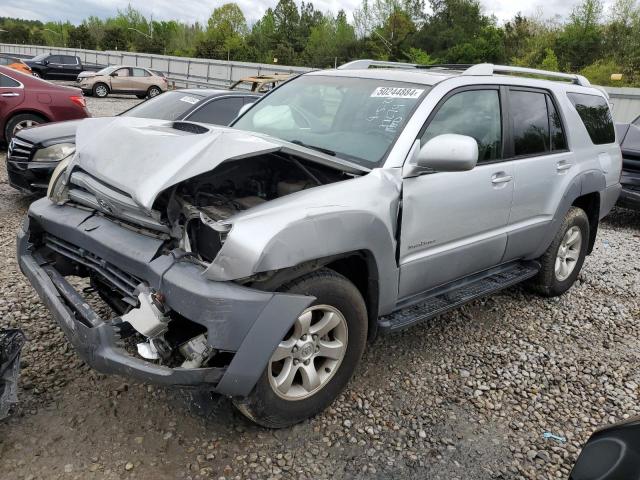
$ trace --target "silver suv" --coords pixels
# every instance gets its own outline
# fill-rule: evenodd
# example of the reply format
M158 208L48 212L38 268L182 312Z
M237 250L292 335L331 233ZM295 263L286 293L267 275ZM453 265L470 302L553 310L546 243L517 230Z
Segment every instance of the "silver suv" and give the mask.
M79 126L76 153L59 165L50 183L48 197L33 203L17 237L20 266L83 359L98 370L131 376L145 381L205 389L230 397L242 413L263 426L280 427L296 423L325 409L348 384L368 341L378 334L396 331L433 317L476 298L525 281L543 296L561 295L571 287L595 241L599 221L611 210L620 192L621 157L607 98L580 76L483 64L461 69L355 61L336 70L311 72L282 84L240 116L231 129L194 123L130 118L88 119Z

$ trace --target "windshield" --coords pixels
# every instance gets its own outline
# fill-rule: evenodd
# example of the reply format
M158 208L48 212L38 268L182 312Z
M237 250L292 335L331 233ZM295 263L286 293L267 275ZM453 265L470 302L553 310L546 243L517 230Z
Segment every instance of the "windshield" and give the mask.
M270 135L352 161L369 168L379 165L400 133L411 114L428 90L428 86L395 81L313 75L299 77L285 84L264 98L233 124L234 128Z
M181 119L186 112L200 102L205 97L197 94L183 92L179 91L169 91L143 102L121 114L121 116L141 118L170 120L176 120Z
M108 66L110 67L106 67L96 72L96 75L108 75L112 73L115 69L120 68L117 66Z

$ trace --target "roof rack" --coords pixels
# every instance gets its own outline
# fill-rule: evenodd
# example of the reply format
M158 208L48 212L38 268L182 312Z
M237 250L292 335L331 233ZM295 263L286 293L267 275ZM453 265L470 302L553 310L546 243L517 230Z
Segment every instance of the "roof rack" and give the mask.
M591 86L590 82L582 75L572 74L529 68L513 66L495 65L489 63L477 64L439 64L423 65L411 63L395 62L366 59L362 59L346 63L338 67L338 69L367 69L371 67L406 69L423 69L427 70L431 69L454 70L461 71L464 76L491 76L497 73L511 73L531 75L537 75L552 78L570 80L575 84L583 86Z
M396 68L403 69L414 68L418 68L419 65L411 63L394 62L386 61L382 61L367 59L363 59L359 60L355 60L336 67L341 70L358 69L367 69L371 67Z
M495 65L487 63L472 66L464 71L462 75L492 76L496 73L511 73L533 75L537 75L546 77L570 80L575 84L583 86L591 86L590 81L581 75L572 74L529 68L513 66Z

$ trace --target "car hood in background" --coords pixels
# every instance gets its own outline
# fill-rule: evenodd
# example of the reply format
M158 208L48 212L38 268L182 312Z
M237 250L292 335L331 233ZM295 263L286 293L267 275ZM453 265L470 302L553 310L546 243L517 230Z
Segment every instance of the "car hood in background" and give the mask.
M87 78L95 76L97 72L93 71L84 71L80 73L79 73L77 77L78 81L79 80L83 78Z
M42 125L20 131L15 137L29 142L36 145L49 146L53 144L75 142L75 137L78 126L83 120L70 120L72 121L56 122Z
M355 174L360 174L370 171L364 167L271 137L223 127L201 126L186 122L175 122L126 117L87 119L80 123L76 136L76 154L67 172L78 167L103 182L129 195L141 207L150 211L158 194L166 189L183 181L209 171L228 160L238 160L272 152L280 151ZM193 128L202 129L202 133L195 133Z

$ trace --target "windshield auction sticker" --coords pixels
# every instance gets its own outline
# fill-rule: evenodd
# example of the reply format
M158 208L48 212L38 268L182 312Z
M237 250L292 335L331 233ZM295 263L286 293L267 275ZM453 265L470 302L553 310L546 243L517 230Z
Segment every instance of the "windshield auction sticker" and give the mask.
M395 87L378 87L371 95L370 97L389 98L418 98L425 91L422 89L409 88Z

